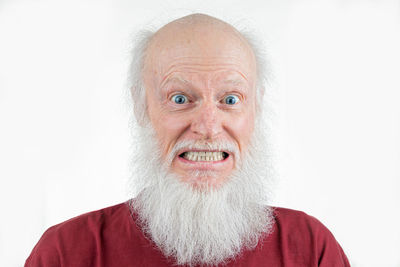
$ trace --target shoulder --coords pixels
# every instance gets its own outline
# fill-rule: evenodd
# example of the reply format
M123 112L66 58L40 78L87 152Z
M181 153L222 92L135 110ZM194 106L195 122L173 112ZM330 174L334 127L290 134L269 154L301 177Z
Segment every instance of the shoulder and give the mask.
M103 228L108 226L122 219L126 219L126 217L129 213L129 209L125 203L122 203L115 205L94 211L88 212L70 219L59 224L53 226L48 229L43 235L42 239L50 239L61 235L68 234L68 235L79 232L79 234L92 234L96 231Z
M277 230L283 235L289 235L289 238L300 238L304 241L314 242L322 239L326 240L334 240L333 234L329 230L329 229L316 218L302 211L278 207L275 207L273 212L276 226Z
M276 223L283 227L290 227L291 229L306 228L312 231L322 230L323 231L329 231L319 220L312 216L302 211L285 208L279 207L274 207L273 212Z
M280 207L275 207L271 208L273 209L275 217L279 219L290 220L298 220L296 219L305 220L315 220L317 219L313 217L302 211L291 209Z
M121 227L125 223L129 221L129 208L125 202L120 204L94 211L83 214L48 228L44 233L32 251L26 262L26 266L31 266L29 263L33 264L32 266L55 266L62 261L61 256L66 250L70 254L79 253L83 251L87 253L95 249L93 246L99 238L116 229Z
M306 255L315 262L319 266L350 266L346 256L334 236L328 228L316 218L304 212L285 208L275 207L273 212L275 221L274 232L283 250L290 253L293 257L297 257L301 258L301 262L305 262L304 256ZM293 256L297 254L299 256Z

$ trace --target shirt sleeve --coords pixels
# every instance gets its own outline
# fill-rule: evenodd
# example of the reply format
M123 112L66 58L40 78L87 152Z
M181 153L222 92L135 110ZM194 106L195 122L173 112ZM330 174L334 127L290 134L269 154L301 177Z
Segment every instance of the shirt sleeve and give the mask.
M36 245L27 259L25 263L24 267L56 267L61 266L60 258L55 234L51 228L45 232Z
M276 223L275 237L279 251L278 255L281 255L282 264L277 266L304 266L337 267L350 267L349 262L343 250L334 236L326 226L314 217L300 211L293 210L282 208L276 208L275 213Z
M318 266L323 267L350 267L349 262L343 250L331 232L321 223L316 219L311 217L316 220L318 224L317 239L318 248L319 252Z

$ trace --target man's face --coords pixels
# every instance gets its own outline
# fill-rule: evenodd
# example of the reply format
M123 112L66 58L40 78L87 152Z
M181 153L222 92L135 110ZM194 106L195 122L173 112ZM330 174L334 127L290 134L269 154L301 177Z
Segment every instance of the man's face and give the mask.
M216 187L222 184L235 168L241 155L245 152L249 143L254 126L255 112L255 86L256 72L254 55L246 42L235 32L230 28L212 25L173 25L160 30L155 36L151 42L145 62L144 78L149 118L158 138L164 160L171 159L170 171L176 174L184 181L196 186L206 184ZM224 143L230 144L236 148L225 152L209 144ZM193 142L199 146L190 147L186 145L175 147L182 142Z

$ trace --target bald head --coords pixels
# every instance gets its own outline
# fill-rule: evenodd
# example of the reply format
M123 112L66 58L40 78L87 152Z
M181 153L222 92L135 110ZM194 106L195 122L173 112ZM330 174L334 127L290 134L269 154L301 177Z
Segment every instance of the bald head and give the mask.
M241 49L243 53L247 53L252 54L252 50L246 40L236 29L226 22L210 16L202 14L193 14L173 21L167 24L156 32L152 38L148 48L157 50L161 48L172 47L180 43L182 47L189 45L196 49L200 54L208 52L207 49L213 48L216 53L220 52L223 48L235 46L236 49Z
M160 28L153 36L150 44L158 48L160 44L173 43L181 41L185 41L187 43L195 44L199 46L206 45L211 42L218 41L218 43L214 43L215 47L223 41L228 42L235 42L243 46L244 49L251 49L246 40L236 29L226 22L210 16L202 14L194 14L192 15L186 16L173 21Z
M231 25L219 19L203 14L193 14L173 21L165 25L155 32L143 31L139 34L133 53L130 71L130 86L136 119L141 124L148 122L148 104L145 98L152 88L159 88L161 83L173 66L182 63L182 59L192 59L192 65L209 66L213 64L217 67L224 65L236 65L236 71L240 75L256 89L257 109L261 111L260 101L264 92L264 84L266 77L264 60L259 44L253 41L253 36L240 32Z
M205 62L217 58L223 59L224 58L235 60L246 67L251 72L255 73L256 65L254 54L250 46L246 40L234 27L223 21L207 15L201 14L194 14L173 21L167 24L155 33L148 46L147 55L145 59L145 71L153 71L153 74L161 74L156 71L167 71L157 67L166 62L162 60L170 60L187 57L197 58L201 61ZM255 78L249 72L250 78Z

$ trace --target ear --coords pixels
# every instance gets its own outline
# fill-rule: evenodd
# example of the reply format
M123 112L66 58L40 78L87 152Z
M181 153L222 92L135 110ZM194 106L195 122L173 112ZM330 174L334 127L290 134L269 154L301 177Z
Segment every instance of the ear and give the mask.
M134 105L134 113L137 124L142 127L145 127L149 122L148 112L147 107L147 103L142 104L144 105Z
M144 87L143 86L135 85L137 86L132 86L130 90L133 109L135 119L137 124L140 126L144 127L149 122L148 113L148 107L147 102L146 91Z
M257 114L261 112L262 112L263 108L262 106L264 101L263 101L265 93L265 87L257 87L255 88L256 92L255 94L256 112Z

